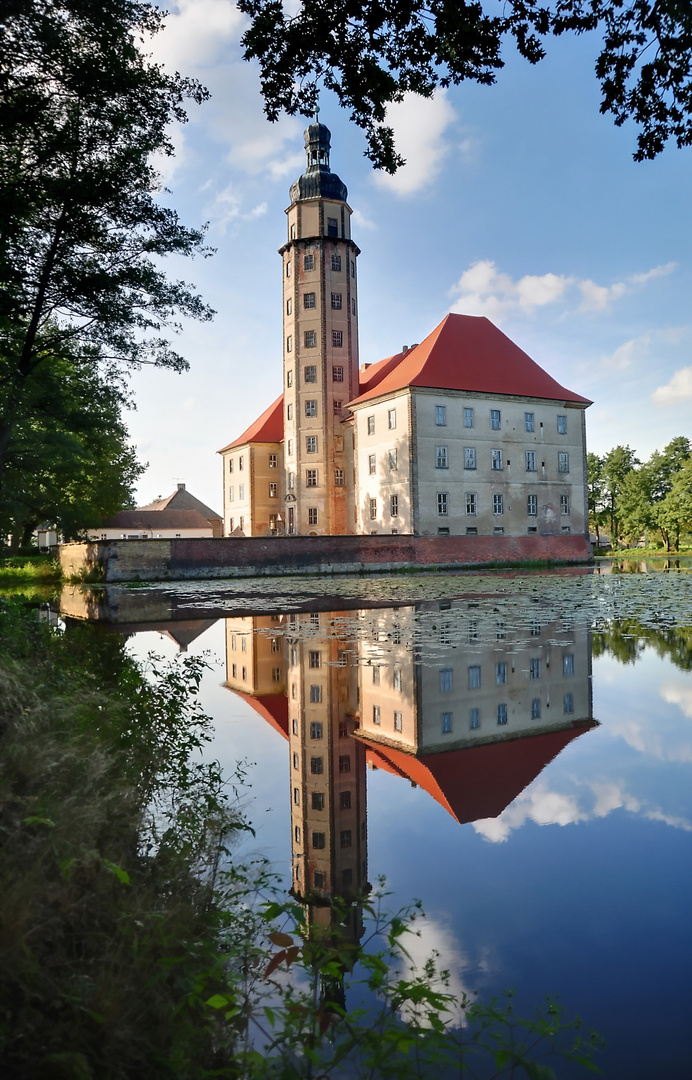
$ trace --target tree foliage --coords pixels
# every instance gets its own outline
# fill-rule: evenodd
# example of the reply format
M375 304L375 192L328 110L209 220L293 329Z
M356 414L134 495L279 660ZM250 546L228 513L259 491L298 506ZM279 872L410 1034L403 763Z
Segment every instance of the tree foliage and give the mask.
M309 113L314 109L320 84L333 91L354 120L367 133L368 155L376 166L392 173L404 162L395 149L392 129L385 125L387 106L411 92L428 98L438 89L470 80L491 85L503 66L502 49L508 41L533 65L545 56L547 37L595 31L602 39L594 70L601 88L601 113L611 113L617 126L633 119L639 130L635 161L656 157L670 137L681 147L692 144L692 9L686 0L489 0L301 0L297 10L285 7L280 0L239 0L239 9L252 18L243 40L246 58L258 58L266 113L274 121L280 111Z
M207 93L196 81L169 75L145 57L142 43L159 29L164 15L144 0L108 0L94 5L80 0L4 0L0 30L0 351L6 366L0 421L0 468L17 418L21 415L27 382L36 368L65 354L89 347L92 356L120 363L152 363L181 370L186 363L171 347L169 337L179 315L205 319L212 314L188 284L167 277L160 263L165 256L203 253L203 231L182 226L175 211L156 201L161 186L152 155L172 154L168 125L185 120L185 102L203 102Z

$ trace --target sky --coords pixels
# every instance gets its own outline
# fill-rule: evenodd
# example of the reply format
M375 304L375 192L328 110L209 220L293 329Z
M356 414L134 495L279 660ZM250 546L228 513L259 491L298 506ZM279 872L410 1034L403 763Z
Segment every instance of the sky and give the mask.
M348 186L353 238L358 244L360 363L371 363L424 339L449 311L487 316L558 381L594 402L587 412L588 449L601 455L619 443L630 445L642 461L677 435L692 435L692 201L689 193L692 151L670 145L655 161L635 164L636 130L599 114L599 88L593 71L599 40L591 34L548 41L546 59L532 68L507 45L495 87L462 84L425 101L412 97L393 107L389 117L406 164L393 178L375 171L364 156L365 138L329 93L322 93L320 119L332 132L331 167ZM285 241L289 185L304 170L303 118L284 117L271 125L263 115L257 67L242 60L239 42L246 22L229 0L180 0L170 3L166 29L147 46L156 60L204 82L212 96L208 104L190 107L189 122L171 132L177 155L159 162L167 191L160 197L190 226L209 222L208 241L217 253L209 259L168 259L169 274L193 283L217 313L212 323L187 322L173 344L191 364L185 375L144 368L130 382L136 407L127 421L141 461L149 463L136 491L139 505L171 492L179 482L219 512L222 504L221 459L215 452L238 436L282 391L282 277L278 249Z

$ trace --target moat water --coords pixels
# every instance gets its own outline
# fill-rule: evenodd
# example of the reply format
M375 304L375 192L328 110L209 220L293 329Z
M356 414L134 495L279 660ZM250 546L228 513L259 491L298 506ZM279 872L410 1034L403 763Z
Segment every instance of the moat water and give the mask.
M482 998L512 987L528 1013L550 993L607 1039L597 1061L608 1080L690 1080L692 1068L692 567L681 563L633 563L576 571L405 576L394 578L267 581L111 590L88 599L78 589L64 593L62 615L106 620L138 656L204 653L210 664L203 683L203 704L216 723L213 750L231 777L239 761L247 764L246 812L256 832L242 854L266 855L288 888L348 893L386 876L392 909L420 897L428 918L415 950L420 959L436 948L457 992L477 990Z

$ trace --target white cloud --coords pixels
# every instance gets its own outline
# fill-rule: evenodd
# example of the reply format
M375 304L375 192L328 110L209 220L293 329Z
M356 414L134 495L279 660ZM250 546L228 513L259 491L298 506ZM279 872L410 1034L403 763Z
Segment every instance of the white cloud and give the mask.
M263 202L247 210L242 210L242 198L234 189L232 185L228 185L225 189L217 193L212 204L205 210L211 222L217 231L224 235L233 222L251 221L263 216L267 210L267 203Z
M457 118L446 91L442 90L429 99L407 93L402 102L391 105L387 111L387 122L394 130L396 150L406 159L406 165L398 170L394 176L381 172L375 173L373 179L375 183L401 196L409 196L419 191L431 183L439 172L450 150L450 143L445 137L446 130Z
M692 685L668 682L662 684L659 691L662 698L668 703L678 706L684 715L688 718L692 719Z
M470 996L460 977L460 971L468 966L468 959L462 952L452 929L433 917L418 917L413 925L414 933L404 935L401 941L409 956L402 959L402 974L409 979L422 972L428 958L435 957L436 968L449 971L449 981L446 985L441 979L433 979L432 986L439 992L452 994L457 1002L465 995ZM458 1024L460 1017L449 1013L445 1018L448 1025ZM407 1019L413 1019L415 1006L409 1005L402 1015Z
M539 309L563 301L566 306L563 310L575 312L605 312L616 301L628 293L645 285L650 281L672 271L676 264L671 263L608 285L601 285L590 279L582 279L550 272L542 275L526 275L516 280L498 269L492 260L481 260L465 271L450 292L456 296L451 308L454 312L473 315L482 315L498 322L511 315L531 316ZM628 345L634 348L633 343L626 343L621 354L615 357L613 365L623 367L629 364ZM640 340L646 342L646 336Z
M151 49L154 59L171 71L178 71L184 75L193 70L199 71L218 62L230 41L239 39L246 19L231 0L180 0L171 5L162 31L152 39Z
M651 396L651 400L658 406L665 406L692 399L692 366L688 366L675 372L668 383L658 387Z

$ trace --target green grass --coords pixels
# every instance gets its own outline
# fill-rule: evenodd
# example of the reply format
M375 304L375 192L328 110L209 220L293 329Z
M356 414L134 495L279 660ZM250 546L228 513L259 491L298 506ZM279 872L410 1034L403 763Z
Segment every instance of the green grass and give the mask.
M54 558L37 554L36 555L24 556L17 556L0 558L0 586L9 585L20 582L48 582L52 583L60 581L61 577L60 565Z

